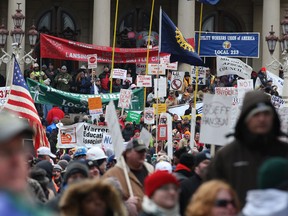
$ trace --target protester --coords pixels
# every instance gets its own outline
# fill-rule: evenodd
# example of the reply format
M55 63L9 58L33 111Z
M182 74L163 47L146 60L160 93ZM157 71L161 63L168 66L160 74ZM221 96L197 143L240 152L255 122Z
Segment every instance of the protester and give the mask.
M55 156L51 151L50 148L46 147L41 147L37 149L37 153L39 161L40 160L46 160L50 162L51 162L52 159L56 158L56 154Z
M67 72L67 68L64 64L61 68L60 72L57 74L54 80L55 82L55 87L56 89L64 91L69 92L70 87L70 83L72 80L72 76Z
M145 190L145 194L142 205L143 212L139 216L176 216L180 215L179 212L178 200L179 196L179 183L175 177L171 174L166 171L157 171L145 178L144 186Z
M75 184L68 188L63 195L61 199L59 204L61 211L61 216L89 216L93 215L102 216L114 216L112 215L124 216L128 215L119 193L112 185L105 181L101 180L96 181L94 180L87 180Z
M181 182L190 177L193 176L194 172L194 167L195 163L194 159L195 160L193 155L189 153L185 153L180 156L180 160L176 167L174 171L174 173L178 181Z
M64 118L65 114L59 107L54 105L52 109L48 112L46 119L48 123L48 125L52 124L54 118L56 117L60 120Z
M107 158L108 158L105 154L103 150L96 146L91 148L87 151L86 158L88 160L95 161L99 170L101 177L106 172Z
M226 180L229 183L235 188L240 198L242 206L245 203L246 191L257 188L257 171L265 159L273 156L288 157L288 145L280 140L279 137L283 135L280 128L280 121L275 109L271 103L269 96L260 91L252 91L245 94L241 113L235 128L235 140L222 148L217 152L215 157L212 161L210 169L208 173L208 179L214 178Z
M217 180L213 180L204 183L201 185L194 195L187 208L185 216L236 216L240 209L239 201L236 193L227 183Z
M105 173L104 178L111 177L115 177L120 183L123 190L123 196L126 201L131 195L128 188L127 184L131 184L132 191L134 195L138 202L137 207L140 212L142 199L144 195L143 186L145 177L150 173L154 172L153 166L145 162L146 154L146 147L142 140L132 139L134 140L129 141L127 145L126 150L123 152L122 157L117 159L117 163L114 167L110 169ZM128 178L129 182L128 183L125 174L126 170L128 173Z

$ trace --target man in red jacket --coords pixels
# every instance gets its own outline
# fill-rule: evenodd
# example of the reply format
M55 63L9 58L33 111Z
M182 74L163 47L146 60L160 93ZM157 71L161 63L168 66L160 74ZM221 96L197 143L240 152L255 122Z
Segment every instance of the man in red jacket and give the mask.
M52 124L54 118L56 117L60 120L64 118L65 113L57 106L53 106L53 108L48 112L46 120L47 120L48 124L48 125Z

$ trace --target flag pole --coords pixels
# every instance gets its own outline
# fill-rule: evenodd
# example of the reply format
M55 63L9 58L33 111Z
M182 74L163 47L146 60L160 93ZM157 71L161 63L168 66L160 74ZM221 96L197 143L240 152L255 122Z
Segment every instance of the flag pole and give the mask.
M113 78L114 62L115 53L116 39L116 30L117 26L118 10L119 0L116 0L116 10L115 14L114 27L113 39L112 56L112 63L111 67L110 80L110 93L112 93L112 88L113 82L112 84Z
M201 3L200 15L199 26L198 44L198 50L197 52L199 56L200 54L200 41L202 29L203 11L203 3ZM196 81L194 95L194 107L196 110L196 103L198 88L198 76L199 74L198 69L198 65L196 68Z
M147 51L146 62L146 68L145 75L149 74L148 73L148 69L149 57L150 45L150 41L152 28L153 18L154 10L155 0L152 0L152 4L150 18L149 30L148 37ZM146 99L147 89L148 88L144 87L144 107L146 103Z

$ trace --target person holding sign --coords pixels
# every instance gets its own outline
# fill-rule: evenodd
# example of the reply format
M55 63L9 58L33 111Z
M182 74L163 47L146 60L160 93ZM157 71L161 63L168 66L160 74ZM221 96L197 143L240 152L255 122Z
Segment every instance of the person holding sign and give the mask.
M278 115L272 104L269 96L261 91L251 91L246 93L243 102L241 113L236 125L234 134L235 140L218 151L208 171L208 179L222 179L230 183L233 188L235 188L240 198L241 204L245 204L246 191L257 188L257 172L262 163L268 158L276 156L288 158L288 145L278 138L284 135L281 131L280 122Z

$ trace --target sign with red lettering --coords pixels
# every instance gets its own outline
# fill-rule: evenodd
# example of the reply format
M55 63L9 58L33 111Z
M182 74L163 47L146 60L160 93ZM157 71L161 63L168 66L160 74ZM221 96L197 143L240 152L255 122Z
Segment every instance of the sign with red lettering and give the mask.
M163 64L148 64L148 74L153 75L165 75L165 68Z
M10 89L10 87L0 87L0 107L4 105L7 99Z
M92 69L97 68L97 54L93 54L91 55L87 55L88 61L88 69Z
M149 75L137 75L137 87L152 87L152 77Z
M118 107L123 108L124 108L128 109L131 103L131 101L132 91L129 89L121 89L120 91L120 95L118 105Z

